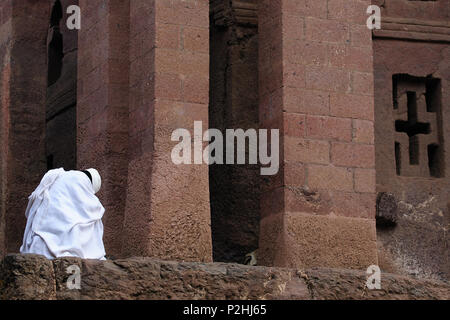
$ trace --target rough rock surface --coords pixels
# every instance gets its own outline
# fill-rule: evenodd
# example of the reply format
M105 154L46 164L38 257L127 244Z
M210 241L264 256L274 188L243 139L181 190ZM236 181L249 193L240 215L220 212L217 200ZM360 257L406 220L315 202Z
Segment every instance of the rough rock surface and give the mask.
M398 207L397 202L395 198L392 194L386 193L380 193L377 198L377 202L376 221L377 227L395 227L397 221L397 217Z
M450 277L449 241L450 209L448 204L450 197L450 180L448 172L450 165L450 158L441 151L450 149L449 129L450 117L449 93L450 89L450 47L447 43L395 40L391 38L375 37L373 42L374 62L375 113L376 177L377 192L381 194L391 194L389 201L378 207L377 217L393 217L395 206L395 225L377 226L377 234L379 265L382 270L414 277L448 281ZM448 1L433 2L427 1L412 1L394 0L388 7L382 9L382 15L386 20L401 16L410 19L425 19L434 23L441 21L448 21L448 11L441 9L450 5ZM418 142L409 146L409 136L395 125L398 119L399 108L408 108L406 91L416 96L416 104L410 104L410 111L413 105L419 110L419 122L424 122L431 128L429 133L417 135ZM438 140L439 149L428 149L433 139ZM412 40L416 35L411 31L402 35ZM402 34L398 31L392 31L391 35ZM433 36L433 31L429 28L428 35ZM426 94L429 99L424 99L424 85ZM414 159L415 155L420 155L421 159Z
M9 255L2 262L0 268L0 299L179 299L319 299L449 299L450 287L448 283L410 278L389 274L382 274L381 281L382 290L369 290L365 288L366 276L365 271L328 269L315 269L304 271L291 269L260 267L250 267L236 264L214 263L209 264L201 263L168 262L147 258L134 258L123 260L96 261L67 258L50 261L41 256L33 255ZM80 290L68 290L66 284L70 275L67 271L67 266L77 265L81 271Z

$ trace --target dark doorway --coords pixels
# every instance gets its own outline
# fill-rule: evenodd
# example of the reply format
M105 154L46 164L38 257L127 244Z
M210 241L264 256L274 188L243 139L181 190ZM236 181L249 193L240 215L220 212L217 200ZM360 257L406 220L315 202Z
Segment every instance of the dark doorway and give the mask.
M258 102L258 46L257 21L241 21L235 13L234 1L210 1L211 14L210 39L210 89L209 126L220 130L224 134L226 129L258 129L259 125ZM214 165L209 166L213 252L214 261L244 263L245 255L257 249L259 237L260 209L260 170L259 165ZM223 156L226 158L226 149Z
M46 111L46 131L45 142L47 165L47 169L62 168L69 170L76 169L76 124L77 70L77 30L70 30L66 27L64 9L60 0L54 2L50 19L48 38L48 63ZM69 4L77 4L76 0Z

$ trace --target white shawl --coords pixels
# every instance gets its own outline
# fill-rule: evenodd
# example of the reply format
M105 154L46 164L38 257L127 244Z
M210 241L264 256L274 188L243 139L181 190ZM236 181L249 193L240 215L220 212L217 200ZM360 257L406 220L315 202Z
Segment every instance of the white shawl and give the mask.
M27 223L22 246L19 252L44 255L49 259L60 257L77 257L85 259L105 259L105 251L102 239L103 235L103 225L101 220L105 210L99 200L95 195L91 181L86 174L80 171L64 171L64 169L51 170L44 176L36 190L31 194L26 212Z

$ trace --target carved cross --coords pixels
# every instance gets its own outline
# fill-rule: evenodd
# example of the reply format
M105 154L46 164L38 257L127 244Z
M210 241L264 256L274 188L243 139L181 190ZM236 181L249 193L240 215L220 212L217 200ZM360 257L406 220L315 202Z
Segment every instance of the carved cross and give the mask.
M407 113L408 119L407 121L399 120L395 120L395 128L397 132L402 132L407 134L409 138L409 146L410 150L409 155L410 165L419 165L419 158L418 156L420 147L419 142L417 135L422 134L430 134L430 123L420 122L418 118L417 105L417 96L416 92L407 92Z
M395 158L398 175L420 177L437 177L442 176L443 172L442 149L441 151L442 137L442 131L438 120L440 112L440 83L438 79L426 77L416 77L402 74L394 76L393 80L394 90L394 104L393 117L395 129L394 133L395 139Z

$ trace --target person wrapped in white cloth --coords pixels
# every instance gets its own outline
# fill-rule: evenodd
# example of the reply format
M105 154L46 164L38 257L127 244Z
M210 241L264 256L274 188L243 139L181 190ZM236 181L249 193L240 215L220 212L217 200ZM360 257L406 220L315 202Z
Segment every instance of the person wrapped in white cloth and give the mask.
M105 210L96 194L101 188L101 178L97 170L91 169L84 171L66 171L62 168L48 171L34 192L30 195L26 213L27 223L20 252L25 254L29 253L42 255L50 259L61 257L78 257L84 259L94 259L105 260L105 251L103 241L103 229L102 218Z

